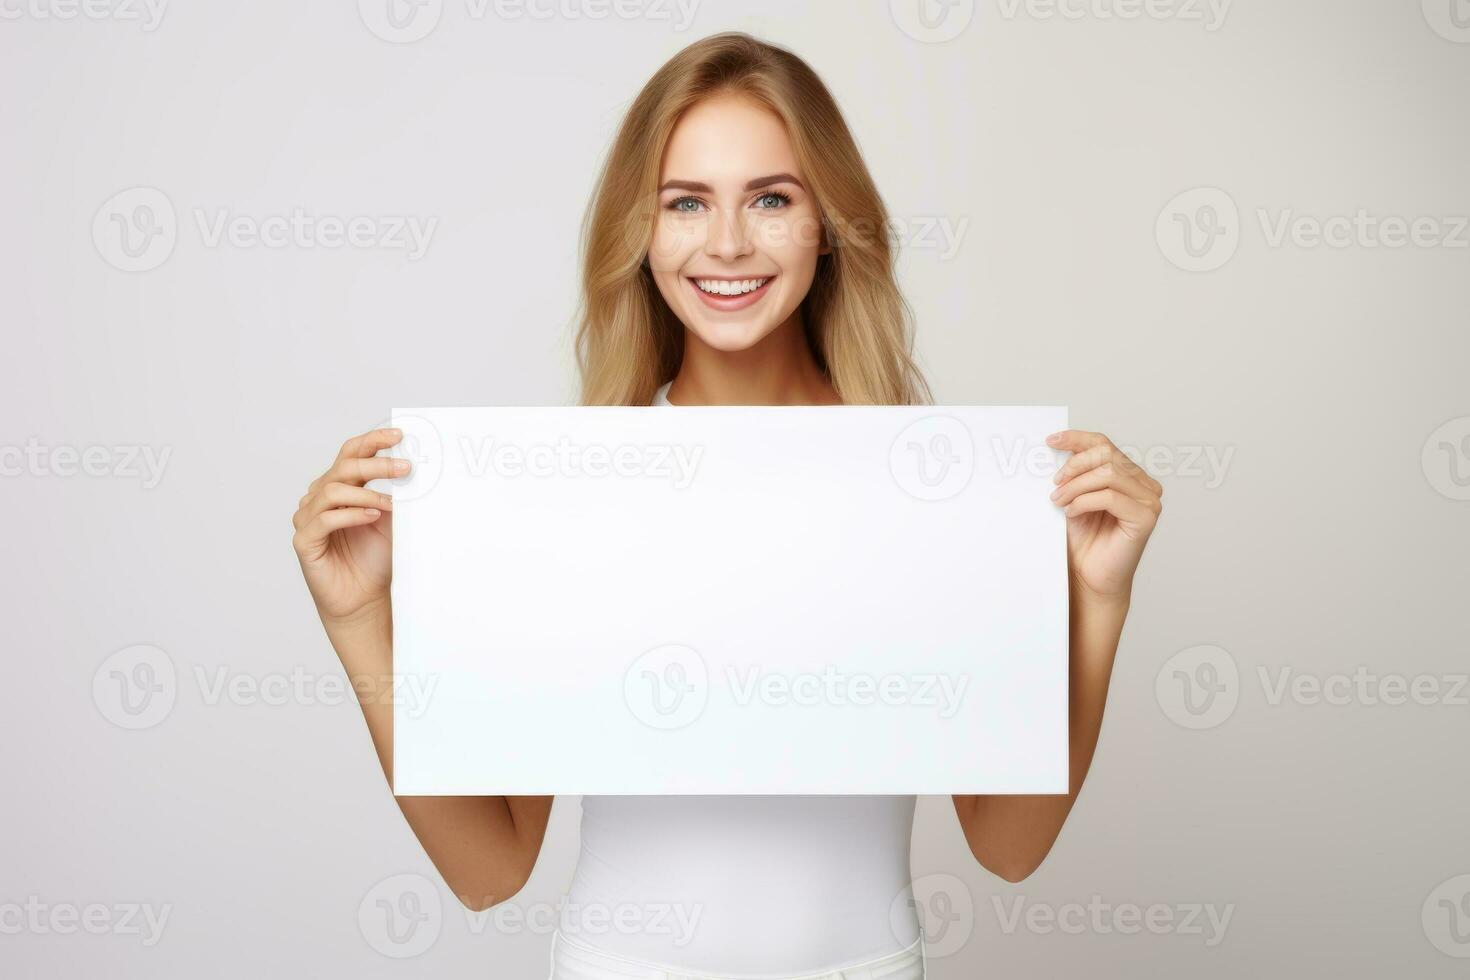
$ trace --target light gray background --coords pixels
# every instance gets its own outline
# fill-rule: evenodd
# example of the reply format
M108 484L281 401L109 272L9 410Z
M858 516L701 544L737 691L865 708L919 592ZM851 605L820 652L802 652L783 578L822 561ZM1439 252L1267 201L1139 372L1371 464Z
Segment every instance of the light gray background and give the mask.
M1214 24L1091 0L1072 18L1004 0L956 3L937 41L912 28L912 3L701 2L685 30L655 16L502 16L445 0L435 29L411 44L375 36L376 3L175 4L152 27L117 16L60 18L57 0L35 0L0 19L5 381L0 391L9 679L0 689L5 797L0 864L0 972L20 976L543 976L548 937L542 929L467 919L440 884L388 795L355 705L210 695L214 680L339 676L289 549L290 511L341 441L402 404L563 403L575 390L569 356L577 223L618 116L655 66L696 36L741 27L790 46L814 64L840 100L894 216L905 223L902 283L921 323L920 352L942 402L1070 404L1075 419L1184 472L1165 477L1167 511L1141 571L1092 778L1050 858L1035 876L1011 886L974 865L945 799L921 800L912 861L929 912L952 911L933 977L1186 974L1460 977L1470 945L1449 932L1451 907L1470 891L1463 689L1470 504L1453 476L1470 473L1466 247L1273 244L1268 230L1284 216L1448 219L1470 213L1470 29L1456 29L1447 0L1239 0ZM299 208L316 215L438 218L429 249L208 246L194 214L263 217ZM1124 935L1107 915L1066 933L1037 918L1006 931L1015 902L1057 913L1096 902L1232 907L1223 942L1178 928ZM125 273L108 234L113 195L141 185L164 193L177 214L177 246L155 269ZM1441 684L1435 704L1375 704L1356 690L1339 706L1270 691L1283 667L1319 680L1363 670ZM391 959L372 919L397 874L425 875L444 902L413 960ZM130 731L108 684L114 652L139 643L168 656L154 725ZM531 912L563 891L576 854L578 805L560 800L534 880L513 905ZM70 475L65 458L15 466L25 446L171 453L156 487L109 462L104 476ZM1190 714L1170 658L1208 643L1232 714ZM1207 224L1220 193L1173 198L1201 186L1227 195L1209 271L1189 272L1172 213ZM147 946L128 905L169 913L161 939ZM954 254L930 246L925 222L965 231ZM58 932L70 915L91 915L100 934ZM60 919L17 919L27 902Z

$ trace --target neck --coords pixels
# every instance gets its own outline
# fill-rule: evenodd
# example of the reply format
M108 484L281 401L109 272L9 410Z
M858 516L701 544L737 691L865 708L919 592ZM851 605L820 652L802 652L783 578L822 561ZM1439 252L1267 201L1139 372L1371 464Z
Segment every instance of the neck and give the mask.
M686 329L682 363L668 393L669 402L676 405L786 406L840 404L840 399L817 363L806 340L799 311L752 347L736 351L719 350L702 341L694 332Z

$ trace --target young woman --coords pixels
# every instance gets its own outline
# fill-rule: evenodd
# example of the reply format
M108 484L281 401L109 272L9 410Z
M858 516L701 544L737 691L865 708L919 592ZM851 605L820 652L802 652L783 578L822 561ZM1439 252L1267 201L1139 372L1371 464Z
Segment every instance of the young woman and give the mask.
M578 337L584 403L592 405L741 405L904 404L928 400L912 357L908 312L895 285L885 208L834 101L813 71L793 54L741 34L721 34L692 44L660 69L633 103L611 150L584 228L583 309ZM921 942L912 909L893 922L892 910L907 886L914 797L590 797L583 799L582 850L567 907L614 910L663 908L698 924L690 933L659 927L605 929L592 936L566 920L554 944L553 980L684 977L923 977ZM1008 881L1020 881L1041 863L1060 831L1090 767L1135 569L1161 510L1161 487L1100 434L1065 430L1048 441L1071 456L1058 475L1053 501L1067 513L1071 592L1070 793L1056 796L955 796L955 811L976 860ZM408 463L374 455L400 438L395 430L375 430L350 440L299 502L294 544L324 626L348 673L368 691L391 672L391 498L363 487L366 480L402 476ZM398 804L435 865L466 905L481 909L506 900L524 886L540 851L552 800L520 797L399 798ZM392 709L366 697L362 707L383 768L391 782Z

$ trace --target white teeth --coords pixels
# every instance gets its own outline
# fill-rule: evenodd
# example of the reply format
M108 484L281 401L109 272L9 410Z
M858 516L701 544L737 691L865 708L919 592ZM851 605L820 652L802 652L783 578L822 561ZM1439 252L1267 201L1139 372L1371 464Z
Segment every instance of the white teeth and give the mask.
M704 292L716 295L728 296L739 295L753 291L759 288L769 281L768 277L757 279L739 280L695 279L696 285Z

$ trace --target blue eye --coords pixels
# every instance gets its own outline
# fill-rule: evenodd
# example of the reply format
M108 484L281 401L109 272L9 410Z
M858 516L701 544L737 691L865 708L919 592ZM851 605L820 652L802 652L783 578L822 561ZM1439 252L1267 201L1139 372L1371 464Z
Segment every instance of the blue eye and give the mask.
M767 192L758 197L755 202L755 206L760 209L771 209L781 207L790 202L790 196L777 192Z
M673 211L685 213L695 213L701 209L702 205L696 198L687 196L676 199L668 204L668 208Z

